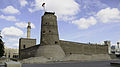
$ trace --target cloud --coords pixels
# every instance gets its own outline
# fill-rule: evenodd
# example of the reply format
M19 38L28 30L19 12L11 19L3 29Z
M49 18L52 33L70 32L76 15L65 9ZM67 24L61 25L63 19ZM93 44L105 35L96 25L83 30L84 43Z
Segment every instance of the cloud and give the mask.
M77 18L74 16L60 16L58 20L60 21L62 19L64 21L71 21Z
M91 16L92 17L86 18L88 19L84 18L80 18L79 20L72 21L72 23L77 25L79 28L80 29L86 29L91 26L95 25L97 22L97 20L95 18Z
M17 21L16 17L14 16L8 16L0 15L0 19L3 19L9 21Z
M19 46L19 38L13 38L7 37L5 44L5 46L7 46L9 48L18 48Z
M18 37L23 35L24 34L23 31L15 27L11 26L12 27L6 27L2 30L2 34L4 37L8 37L6 36L11 37Z
M15 23L15 25L21 28L27 28L28 24L29 23L21 22L17 22L19 23ZM31 28L35 28L35 26L32 22L31 24Z
M0 9L0 11L6 14L20 14L20 11L12 6L7 6L6 8L2 9Z
M64 39L59 39L62 40L66 40Z
M90 16L94 15L94 12L95 14L98 10L103 9L109 7L108 5L104 3L100 0L77 0L77 1L80 5L80 14L86 16Z
M104 23L109 23L116 22L120 22L120 10L116 8L104 8L106 9L102 9L99 11L93 16L86 19L87 18L81 18L77 20L72 21L72 23L77 25L80 29L86 29L91 26L95 25L97 22Z
M28 3L26 0L25 0L19 0L21 6L24 7L29 4Z
M1 31L3 38L4 36L5 46L7 46L9 48L18 48L19 44L19 39L22 35L23 37L24 32L18 28L12 26L10 27L6 27L2 29L2 33Z
M59 16L73 16L77 14L80 9L79 8L80 5L76 2L74 1L76 0L45 0L44 2L41 0L34 0L36 1L31 3L31 8L29 8L27 9L31 12L40 11L38 10L43 10L42 3L46 2L45 3L46 12L47 11L54 11L57 15L57 16L61 17Z
M15 43L9 46L11 48L19 48L19 43Z
M100 10L96 15L96 16L100 22L104 23L115 22L120 22L120 13L119 9L115 8L107 8Z
M18 42L18 39L16 38L8 38L7 42Z
M81 2L80 1L81 7L81 8L90 10L91 9L95 9L94 8L99 9L102 9L108 7L108 5L104 3L103 3L99 0L83 0L85 1L80 0ZM95 7L93 8L91 7ZM95 5L93 5L93 4L94 4Z

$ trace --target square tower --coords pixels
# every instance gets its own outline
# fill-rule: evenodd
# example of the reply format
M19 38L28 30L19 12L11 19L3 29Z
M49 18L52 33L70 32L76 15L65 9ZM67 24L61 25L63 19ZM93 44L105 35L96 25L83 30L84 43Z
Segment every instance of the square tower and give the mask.
M20 50L23 49L31 47L36 45L36 39L32 39L24 38L20 38L19 41L19 48Z

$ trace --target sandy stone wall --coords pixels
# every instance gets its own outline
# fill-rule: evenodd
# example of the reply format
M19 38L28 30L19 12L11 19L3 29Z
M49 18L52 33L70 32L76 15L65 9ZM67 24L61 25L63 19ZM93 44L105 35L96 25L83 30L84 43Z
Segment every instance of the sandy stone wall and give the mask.
M88 55L95 54L108 54L108 46L104 45L88 44L80 43L73 42L65 41L60 40L60 44L64 51L66 55L75 54L83 54L87 55L88 53Z
M50 59L57 59L55 60L60 59L61 59L65 57L65 54L63 50L60 46L61 45L43 45L45 46L40 46L38 50L37 51L36 57L37 56L38 57L43 56Z
M36 39L32 39L24 38L20 38L19 41L19 49L24 49L28 48L32 46L35 46L36 44Z
M20 50L19 54L19 58L22 59L33 57L35 57L37 50L39 46L40 45L35 45L37 46L33 46L25 49Z
M77 54L72 54L68 56L67 56L62 60L65 61L100 61L107 60L111 60L111 59L110 55L106 54L95 54L91 55Z
M64 41L60 40L60 45L67 56L74 54L90 55L104 54L108 54L108 46L102 45L89 44L79 43L74 42ZM48 46L50 47L35 45L37 46L35 46L28 48L20 50L20 58L22 59L32 57L38 56L41 55L39 56L45 55L47 58L47 53L49 56L50 54L52 58L52 54L54 56L58 56L58 57L60 56L56 53L59 53L59 51L57 47L55 46L50 45L52 46ZM52 52L54 53L51 53ZM58 55L55 55L56 54Z

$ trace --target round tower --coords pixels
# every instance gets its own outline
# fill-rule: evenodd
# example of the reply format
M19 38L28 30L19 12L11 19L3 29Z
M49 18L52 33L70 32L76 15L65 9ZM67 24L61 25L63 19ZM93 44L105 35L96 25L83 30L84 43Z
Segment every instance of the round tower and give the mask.
M59 41L59 36L57 26L57 17L53 14L55 13L49 12L45 12L43 16L42 15L41 29L41 45L59 45L60 44Z
M30 39L31 31L31 25L30 24L32 23L28 22L27 31L27 38Z
M63 50L60 45L59 38L59 36L57 26L57 17L53 14L55 13L49 12L45 12L43 16L42 15L41 28L41 40L40 47L38 48L36 56L43 56L52 60L59 60L64 58L65 56L65 54Z

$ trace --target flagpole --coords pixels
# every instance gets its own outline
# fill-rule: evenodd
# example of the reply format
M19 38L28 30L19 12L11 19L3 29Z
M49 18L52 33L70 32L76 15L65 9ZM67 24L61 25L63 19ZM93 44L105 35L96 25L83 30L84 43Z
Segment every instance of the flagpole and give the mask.
M44 11L45 12L46 12L45 7L43 7Z
M46 12L45 7L45 3L43 3L42 6L44 10L44 12Z

